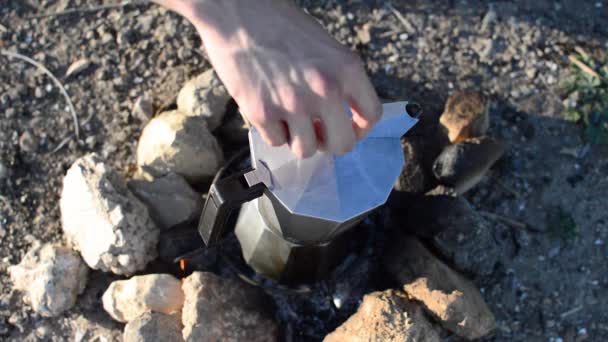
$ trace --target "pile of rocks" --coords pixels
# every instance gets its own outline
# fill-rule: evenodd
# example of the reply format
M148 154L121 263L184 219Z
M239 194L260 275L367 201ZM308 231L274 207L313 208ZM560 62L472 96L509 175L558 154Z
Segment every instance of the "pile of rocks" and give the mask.
M487 135L489 124L489 102L481 93L470 91L460 91L452 94L446 103L444 111L436 122L423 120L410 136L405 137L402 142L407 163L404 168L389 202L388 224L395 229L383 259L383 266L401 288L366 294L357 312L327 337L326 341L372 340L393 341L439 341L449 333L468 340L478 339L491 333L495 327L495 319L477 287L458 270L476 277L489 276L500 258L493 234L495 225L476 212L461 195L479 183L490 168L504 153L503 145ZM436 257L420 238L427 240L440 255ZM458 271L452 270L440 257L449 261Z
M195 225L203 206L199 185L211 179L223 163L224 155L216 137L227 136L229 141L244 144L247 128L241 117L224 118L230 98L212 69L185 84L177 98L176 109L164 111L154 117L149 99L141 98L134 105L134 115L148 121L140 137L137 152L137 171L130 180L114 170L97 154L88 154L75 161L65 175L60 203L62 225L67 247L56 245L34 246L21 263L10 268L11 279L34 311L46 316L57 316L71 308L85 288L89 269L112 273L125 278L111 283L102 297L103 307L114 320L125 323L124 341L175 341L226 340L273 341L279 339L279 325L272 319L270 298L259 288L208 272L196 272L181 280L169 274L149 274L149 265L159 256L159 236L182 225ZM390 203L390 222L400 227L384 258L386 269L399 284L399 288L365 295L357 312L327 337L326 341L364 340L437 341L448 331L466 339L476 339L489 333L494 328L494 318L473 283L438 259L412 233L421 234L414 228L423 227L431 244L460 271L483 275L491 274L498 259L488 224L460 195L475 185L503 152L502 145L485 135L489 125L487 104L480 94L455 93L449 100L432 139L417 137L404 139L403 144L407 162Z

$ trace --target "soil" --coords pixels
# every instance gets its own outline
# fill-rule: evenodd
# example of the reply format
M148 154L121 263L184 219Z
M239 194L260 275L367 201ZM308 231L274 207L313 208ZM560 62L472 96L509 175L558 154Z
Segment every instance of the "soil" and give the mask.
M508 152L485 180L465 196L479 209L528 224L528 230L512 224L496 237L501 240L502 260L492 276L474 279L497 318L498 327L488 341L608 341L608 246L608 148L592 145L583 153L566 153L584 146L581 127L561 119L563 88L561 82L572 72L566 58L576 45L599 57L608 51L608 4L604 1L471 1L393 1L393 7L404 17L402 22L384 1L356 0L302 1L298 3L317 18L336 38L360 53L380 96L386 99L410 99L422 104L426 116L436 118L451 90L477 88L493 98L491 134L508 144ZM101 308L100 297L115 276L92 271L86 290L75 308L57 318L47 319L35 314L12 288L6 272L8 265L18 263L34 242L62 242L58 201L64 173L77 158L91 151L98 152L126 175L133 170L136 143L144 123L130 113L136 98L148 93L157 109L172 101L183 82L209 68L195 31L185 20L154 5L134 4L112 9L31 18L36 15L98 5L100 1L66 0L7 0L0 7L0 49L18 52L44 64L64 85L74 103L80 127L79 139L75 139L73 122L63 96L47 75L25 62L0 55L0 340L120 340L123 325L113 321ZM67 68L81 57L91 60L91 66L76 76L64 78ZM371 39L368 43L364 32L368 29Z

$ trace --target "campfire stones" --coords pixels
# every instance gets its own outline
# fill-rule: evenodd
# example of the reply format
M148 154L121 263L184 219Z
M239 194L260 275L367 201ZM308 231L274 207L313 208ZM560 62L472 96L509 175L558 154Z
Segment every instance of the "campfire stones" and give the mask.
M475 339L485 336L495 328L495 318L476 287L471 282L448 267L429 252L419 241L414 238L402 236L394 242L386 254L384 263L388 272L403 285L403 289L409 297L421 303L425 310L430 314L446 329L466 339Z
M193 190L184 178L174 173L170 173L167 175L150 181L142 180L132 180L128 182L128 186L132 191L143 203L147 205L149 213L155 223L162 229L167 229L175 226L181 223L188 222L198 218L203 208L202 196Z
M181 282L173 276L166 274L148 274L150 275L135 276L127 280L114 281L106 291L102 298L104 309L116 320L122 322L130 322L148 311L160 312L168 315L178 313L184 304L184 294L181 287Z
M222 83L215 73L213 69L210 69L200 75L188 81L179 92L177 99L178 110L187 115L194 116L200 116L205 120L210 131L215 130L220 124L226 110L226 106L230 98L230 96Z
M478 183L493 164L501 157L504 152L504 148L502 144L495 140L489 137L482 137L480 138L473 138L457 144L447 146L437 158L433 166L433 172L436 178L443 184L452 187L460 194L464 193L473 187Z
M68 248L48 244L41 246L36 246L27 253L19 265L9 266L8 270L15 289L25 292L24 300L30 304L34 311L44 316L56 316L69 309L76 303L77 296L83 291L86 285L88 269L78 254Z
M183 289L185 296L185 302L182 312L182 321L184 326L183 335L185 341L213 341L217 340L240 341L278 341L278 327L271 317L265 313L267 297L262 290L237 280L224 279L212 273L204 272L195 272L183 281Z
M182 334L182 327L179 315L168 315L156 312L147 311L132 321L126 324L123 335L123 342L152 342L157 341L176 342L183 341Z
M415 303L409 300L403 291L388 290L383 292L376 292L365 295L356 313L329 335L325 337L324 342L359 341L424 341L428 342L440 341L439 334L425 316L421 308Z
M159 230L149 217L146 207L129 190L122 176L108 166L95 154L89 154L74 162L64 178L60 204L62 227L67 239L81 254L84 260L91 268L118 274L128 275L144 268L148 262L154 259L157 254L156 248Z
M440 125L447 131L449 140L453 143L457 143L470 138L479 137L485 135L489 127L488 103L488 99L478 92L474 91L458 91L451 94L446 103L444 111L440 118Z
M424 144L420 139L404 138L401 143L404 154L404 160L406 161L401 173L395 185L395 190L403 192L407 192L413 194L422 194L427 190L432 180L423 163L422 157L425 151Z
M161 177L172 172L179 174L191 182L197 182L213 176L222 162L222 153L216 139L210 132L203 118L199 116L189 116L179 111L173 111L165 112L154 118L146 125L140 138L137 151L137 159L138 165L143 172L155 177Z
M492 274L496 265L500 259L500 249L494 237L495 230L488 220L476 212L464 198L444 196L427 196L429 202L437 208L441 208L433 223L438 226L438 233L431 238L433 244L441 255L451 261L457 269L476 276L488 276Z

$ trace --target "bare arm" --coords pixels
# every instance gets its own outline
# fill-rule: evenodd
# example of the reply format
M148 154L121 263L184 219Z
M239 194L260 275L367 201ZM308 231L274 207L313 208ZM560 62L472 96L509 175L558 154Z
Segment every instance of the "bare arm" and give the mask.
M157 0L156 2L184 16L197 28L214 68L243 113L260 132L268 143L276 146L288 143L295 154L301 157L308 157L321 148L339 154L349 152L356 140L364 136L381 115L381 105L358 56L329 36L317 22L288 0ZM347 103L353 111L352 121L347 115L344 108Z

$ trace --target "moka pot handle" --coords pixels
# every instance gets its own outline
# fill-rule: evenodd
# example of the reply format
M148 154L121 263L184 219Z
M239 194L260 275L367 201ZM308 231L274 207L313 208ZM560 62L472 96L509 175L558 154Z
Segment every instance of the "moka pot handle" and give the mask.
M245 174L251 170L243 172L220 179L213 183L210 188L199 223L198 229L201 236L207 246L217 243L227 233L226 228L227 221L233 210L238 208L245 203L261 196L266 188L264 184L260 183L250 186L245 178Z

